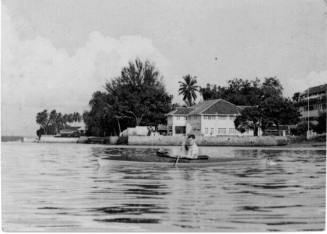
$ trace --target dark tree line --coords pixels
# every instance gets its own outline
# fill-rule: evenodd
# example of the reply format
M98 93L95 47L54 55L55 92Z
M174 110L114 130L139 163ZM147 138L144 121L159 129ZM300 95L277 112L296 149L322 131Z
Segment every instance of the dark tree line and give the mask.
M76 122L80 122L82 119L81 115L77 112L72 113L68 114L63 114L54 110L53 109L50 113L46 110L37 113L36 118L36 123L40 125L40 129L38 130L39 134L48 134L52 135L56 134L61 130L68 126L68 123Z
M165 114L172 110L172 96L166 92L159 70L153 64L148 61L142 62L139 58L133 62L129 62L128 66L123 68L120 75L105 84L105 92L98 91L94 93L89 103L90 111L84 112L83 118L88 128L87 134L99 136L118 135L123 129L140 125L153 126L166 123L166 118Z

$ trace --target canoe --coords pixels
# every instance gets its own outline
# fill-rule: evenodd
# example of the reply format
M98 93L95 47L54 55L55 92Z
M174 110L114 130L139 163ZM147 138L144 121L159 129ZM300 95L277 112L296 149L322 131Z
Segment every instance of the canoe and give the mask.
M127 154L117 155L111 155L99 159L99 165L108 165L112 161L131 162L136 163L140 163L150 165L150 164L159 165L166 165L175 166L176 156L171 156L167 154L163 153L158 153L155 155L131 155ZM192 159L180 157L176 166L181 167L215 166L220 165L224 165L234 163L239 164L243 164L247 162L252 163L254 159L244 158L233 158L229 157L221 158L213 158L206 155L200 155L197 159Z

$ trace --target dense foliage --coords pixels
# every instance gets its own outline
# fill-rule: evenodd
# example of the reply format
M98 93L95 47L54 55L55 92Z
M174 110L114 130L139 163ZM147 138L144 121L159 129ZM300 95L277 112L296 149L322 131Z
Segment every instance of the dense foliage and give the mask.
M49 114L47 110L43 110L43 111L37 113L36 118L36 123L40 125L40 130L39 128L38 133L47 134L53 135L58 133L61 130L66 127L67 127L68 123L76 122L80 122L82 118L80 114L76 112L69 114L63 114L59 112L59 114L56 110L52 110Z
M89 103L91 110L83 114L83 118L88 128L88 134L99 136L118 135L124 128L141 125L152 126L166 123L166 118L165 114L172 110L172 96L167 93L158 70L148 61L143 62L137 58L134 62L129 62L128 66L123 68L120 75L105 84L105 92L98 91L94 93Z
M261 127L262 117L261 113L257 107L248 107L243 110L241 115L236 118L234 122L236 129L242 133L243 133L248 129L252 129L254 132L254 136L257 136L259 127Z
M242 110L241 115L236 118L234 123L236 128L241 132L243 132L249 129L254 130L254 135L258 135L258 128L261 128L263 131L271 126L277 126L287 124L296 124L299 120L299 113L292 101L282 96L283 88L279 80L275 77L264 78L263 84L258 77L254 80L233 79L228 81L228 85L225 87L208 84L206 88L201 88L200 91L205 100L221 98L231 102L236 105L245 106L249 106Z
M269 97L281 96L283 89L282 85L276 77L268 77L270 78L265 78L263 83L257 78L254 80L245 80L236 78L227 82L228 85L226 87L214 85L207 84L206 88L200 88L200 92L202 95L204 100L217 99L221 98L226 100L236 105L253 106L259 105L262 100Z
M326 133L326 112L322 112L322 114L321 112L317 120L318 122L318 124L314 127L314 131L320 134L321 133Z

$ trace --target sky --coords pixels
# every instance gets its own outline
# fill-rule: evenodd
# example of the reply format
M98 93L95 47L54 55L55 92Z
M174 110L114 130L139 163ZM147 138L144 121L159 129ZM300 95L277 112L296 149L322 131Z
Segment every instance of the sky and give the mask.
M235 78L252 79L276 76L281 82L284 88L284 96L291 97L296 91L303 91L308 87L327 83L327 1L319 0L164 0L2 0L1 17L1 124L2 135L34 135L38 127L35 121L36 112L55 109L63 113L82 112L89 109L88 103L94 91L103 90L105 82L119 75L122 67L135 58L148 59L153 62L160 71L168 92L174 96L174 102L182 102L178 92L178 83L186 73L197 76L198 83L202 86L208 84L226 85L227 80Z

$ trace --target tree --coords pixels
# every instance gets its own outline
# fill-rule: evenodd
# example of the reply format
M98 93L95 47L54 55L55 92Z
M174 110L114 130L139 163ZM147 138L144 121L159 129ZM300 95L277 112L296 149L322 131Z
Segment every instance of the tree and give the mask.
M88 134L99 135L119 134L122 129L133 126L144 125L151 126L165 123L166 119L165 114L172 110L171 102L172 96L167 93L162 82L162 78L158 69L148 61L143 62L138 58L134 62L130 62L127 66L123 68L120 75L105 84L105 92L98 91L94 93L89 103L91 110L83 114L83 118L88 128Z
M282 97L283 89L283 88L279 80L275 77L268 77L270 78L265 78L265 79L261 87L263 96L262 95L262 100L271 97Z
M318 122L318 124L314 127L314 131L320 134L323 133L327 132L326 131L326 112L323 112L322 114L321 112L317 120Z
M259 107L264 119L267 123L271 123L275 125L276 125L277 129L279 128L279 125L286 125L295 124L299 122L299 120L300 114L298 110L294 105L291 100L278 96L271 96L262 101L262 102Z
M88 130L87 134L92 135L100 136L104 136L109 135L109 133L113 131L114 125L113 118L108 111L107 107L108 99L108 95L104 92L97 91L93 93L92 98L89 102L89 106L91 107L91 110L83 113L83 119L85 123L87 126Z
M155 66L148 61L143 62L137 58L134 63L130 62L128 66L122 69L121 76L111 81L106 83L106 90L109 96L109 106L114 111L116 116L120 118L130 118L134 119L136 127L142 123L147 124L152 124L163 123L165 120L165 113L169 112L171 108L171 104L172 96L167 94L164 86L162 82L162 78L159 71L155 67Z
M292 98L293 102L297 103L298 102L300 101L300 92L296 92L296 94L295 92Z
M206 88L201 88L200 91L202 95L204 100L216 99L221 98L226 100L237 105L244 105L249 106L254 105L258 105L263 95L262 89L261 87L260 80L257 78L253 80L245 80L237 78L227 81L228 85L225 87L214 85L207 84Z
M254 136L258 136L258 129L262 127L261 125L262 121L262 115L258 108L259 107L249 107L242 110L241 115L237 116L235 120L234 119L235 128L242 133L243 133L247 130L250 129L254 131Z
M72 115L72 118L74 122L80 122L82 118L80 114L78 112L74 112Z
M183 100L186 104L188 106L193 106L197 97L197 92L199 92L199 88L200 88L197 84L196 76L194 76L192 77L189 73L187 76L186 74L183 78L184 81L179 81L180 87L178 91L179 91L179 95L183 95Z
M41 137L44 133L44 129L43 128L39 128L36 132L36 134L38 137L38 141L42 140L41 139Z
M199 91L202 96L204 100L208 100L224 98L223 97L226 91L225 88L220 86L207 84L205 88L200 87Z
M304 121L299 123L298 123L296 127L296 128L291 129L291 134L293 135L302 136L306 136L308 129L308 123ZM314 129L315 128L315 124L314 126L310 121L309 123L309 127L310 129Z
M251 106L259 105L263 100L269 97L281 97L282 95L283 88L279 80L275 77L266 77L261 85L261 80L257 78L253 80L245 80L237 78L228 81L226 87L217 86L208 84L205 88L200 88L200 92L205 100L221 98L226 100L236 105L240 105Z
M246 130L250 129L254 130L254 136L258 136L258 130L260 127L263 131L271 126L275 125L278 129L280 125L284 125L295 124L299 121L300 113L290 100L285 98L279 97L269 97L260 103L257 107L253 107L245 108L241 113L241 115L236 118L234 122L235 128L242 133Z
M41 112L38 112L36 118L36 123L39 124L42 129L44 129L44 133L47 134L48 126L50 122L49 117L49 115L46 109Z
M246 108L241 112L241 116L237 117L234 122L236 129L242 132L248 129L254 130L254 134L257 135L257 128L260 127L263 131L272 125L276 125L278 127L283 124L296 124L299 120L299 113L292 101L283 97L283 88L279 80L275 77L268 77L264 79L263 83L257 78L253 80L245 80L237 78L228 81L226 87L207 84L206 88L201 88L200 91L205 100L220 98L224 99L236 105L243 106L251 106L251 108Z
M66 114L62 115L59 111L59 113L55 110L53 110L49 113L45 110L36 114L36 122L40 125L40 129L39 133L42 132L42 134L56 134L65 127L67 127L67 122L73 122L75 118L75 121L80 121L81 117L79 113L75 112L72 114Z

